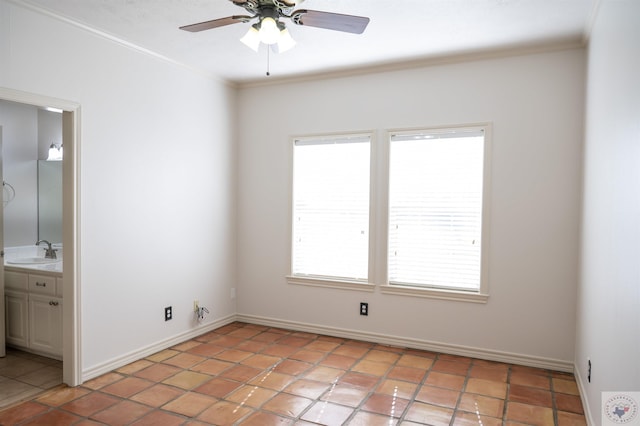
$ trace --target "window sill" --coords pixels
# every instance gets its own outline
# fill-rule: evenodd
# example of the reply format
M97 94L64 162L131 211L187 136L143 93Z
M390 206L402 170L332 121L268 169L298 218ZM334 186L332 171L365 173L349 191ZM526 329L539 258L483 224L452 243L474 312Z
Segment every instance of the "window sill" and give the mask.
M415 287L394 285L381 285L380 287L382 294L390 294L447 300L460 301L475 303L487 303L489 295L480 293L430 288Z
M292 276L287 276L286 279L289 284L331 288L370 292L375 291L375 285L366 282L356 281L340 280L327 278Z

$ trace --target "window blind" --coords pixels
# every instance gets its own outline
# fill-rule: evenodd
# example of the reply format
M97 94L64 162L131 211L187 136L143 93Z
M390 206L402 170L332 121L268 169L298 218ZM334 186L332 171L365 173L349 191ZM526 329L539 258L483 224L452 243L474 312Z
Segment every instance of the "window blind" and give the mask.
M368 276L369 224L370 135L342 136L294 140L292 274L297 275L343 278L353 280L366 280Z
M477 291L480 286L484 137L482 129L457 129L440 132L408 132L390 135L388 277L390 284L433 287Z

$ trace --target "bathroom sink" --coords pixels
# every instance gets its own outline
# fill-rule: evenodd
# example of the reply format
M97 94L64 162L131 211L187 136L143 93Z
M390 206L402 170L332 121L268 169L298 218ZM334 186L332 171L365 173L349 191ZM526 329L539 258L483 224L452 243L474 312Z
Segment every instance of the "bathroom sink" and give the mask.
M52 259L41 257L26 257L22 258L18 258L5 261L9 264L40 264L55 263L61 261L61 259Z

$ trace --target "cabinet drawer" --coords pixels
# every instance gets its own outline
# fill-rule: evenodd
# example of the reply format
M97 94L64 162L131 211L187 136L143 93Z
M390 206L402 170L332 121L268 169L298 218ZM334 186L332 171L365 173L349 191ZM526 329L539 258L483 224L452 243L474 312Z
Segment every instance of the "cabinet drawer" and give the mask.
M10 271L5 271L5 287L7 288L26 291L28 286L28 276L26 273L22 273Z
M50 295L55 296L56 292L56 278L54 277L39 275L29 274L28 283L28 288L29 292L33 293Z

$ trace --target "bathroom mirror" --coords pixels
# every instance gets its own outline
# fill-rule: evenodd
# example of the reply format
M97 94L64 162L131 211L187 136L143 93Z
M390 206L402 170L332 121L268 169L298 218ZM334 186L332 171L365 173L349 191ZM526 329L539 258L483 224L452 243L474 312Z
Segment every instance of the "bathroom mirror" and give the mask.
M50 161L38 160L38 240L43 239L53 243L62 243L62 161Z

